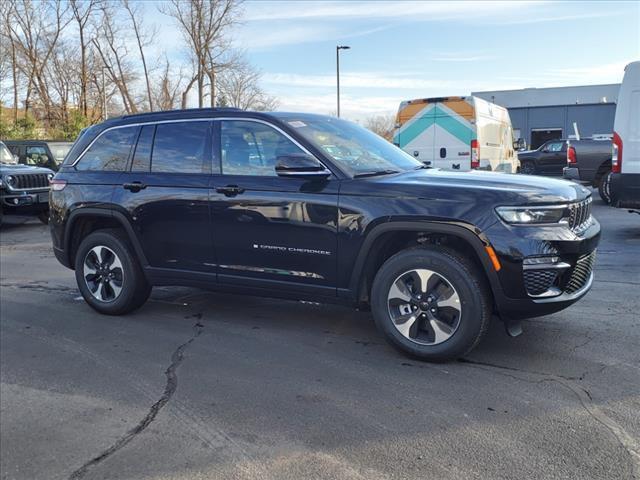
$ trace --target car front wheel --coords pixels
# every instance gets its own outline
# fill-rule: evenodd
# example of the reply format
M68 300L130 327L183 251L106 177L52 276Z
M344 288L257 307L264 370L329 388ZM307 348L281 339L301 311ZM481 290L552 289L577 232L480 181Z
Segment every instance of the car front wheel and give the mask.
M530 161L522 161L521 163L521 167L520 172L523 174L533 175L536 174L536 167L534 163Z
M372 311L376 324L392 345L411 356L430 361L445 361L461 357L475 347L487 330L491 316L491 297L484 278L473 264L453 250L440 247L421 247L402 251L386 261L375 276L371 297Z
M86 302L93 308L103 314L118 315L130 312L138 308L146 301L150 294L151 288L135 256L134 251L126 237L118 230L109 229L97 231L87 236L81 243L78 249L75 260L75 273L78 286Z

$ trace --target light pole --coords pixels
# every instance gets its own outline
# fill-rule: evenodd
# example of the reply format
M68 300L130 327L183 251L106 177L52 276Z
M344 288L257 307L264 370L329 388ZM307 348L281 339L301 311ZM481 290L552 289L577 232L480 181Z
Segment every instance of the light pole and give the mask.
M340 77L339 56L340 50L347 50L351 48L350 46L342 46L338 45L336 48L336 63L337 85L337 117L340 118Z

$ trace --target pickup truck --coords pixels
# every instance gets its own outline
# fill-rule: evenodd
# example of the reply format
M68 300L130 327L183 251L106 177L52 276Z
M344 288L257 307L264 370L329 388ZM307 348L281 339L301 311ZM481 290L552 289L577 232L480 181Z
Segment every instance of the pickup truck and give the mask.
M567 141L562 139L548 140L536 150L518 151L517 155L521 165L520 173L549 176L561 176L563 173L563 169L566 165L566 159Z
M611 140L604 140L582 139L580 140L570 140L567 145L567 164L563 171L564 178L592 186L598 189L599 195L605 203L609 204L611 200L609 192L609 175L611 171Z

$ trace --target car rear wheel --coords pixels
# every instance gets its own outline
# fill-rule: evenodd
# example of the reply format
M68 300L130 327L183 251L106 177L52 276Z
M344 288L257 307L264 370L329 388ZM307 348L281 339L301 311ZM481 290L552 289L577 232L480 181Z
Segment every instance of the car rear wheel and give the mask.
M491 296L483 278L471 263L455 251L440 247L421 247L402 251L386 261L375 276L371 296L372 312L376 324L392 345L409 355L428 361L446 361L461 357L470 351L478 344L488 327L491 316Z
M75 260L75 273L78 286L86 302L93 308L103 314L118 315L130 312L140 307L149 297L151 288L135 256L134 251L126 237L118 230L109 229L95 232L86 237L79 246Z
M606 172L600 176L597 186L598 188L598 192L601 198L607 205L611 203L610 186L611 172Z

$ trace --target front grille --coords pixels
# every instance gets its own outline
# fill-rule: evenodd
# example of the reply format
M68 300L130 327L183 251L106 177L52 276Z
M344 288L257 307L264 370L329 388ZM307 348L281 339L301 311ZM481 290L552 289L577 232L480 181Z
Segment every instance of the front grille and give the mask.
M595 249L592 253L579 258L571 274L571 276L566 286L565 291L567 293L573 293L581 289L588 281L592 272L596 257L596 253Z
M546 292L553 286L557 276L557 270L532 269L532 270L524 270L524 283L528 294L534 296L539 296Z
M13 174L8 177L8 182L7 182L11 189L18 190L22 190L46 188L49 186L49 181L48 174L44 173L35 173L33 174Z
M569 218L568 220L570 229L577 234L581 233L591 225L592 221L591 210L592 198L590 197L583 201L574 203L569 205Z

